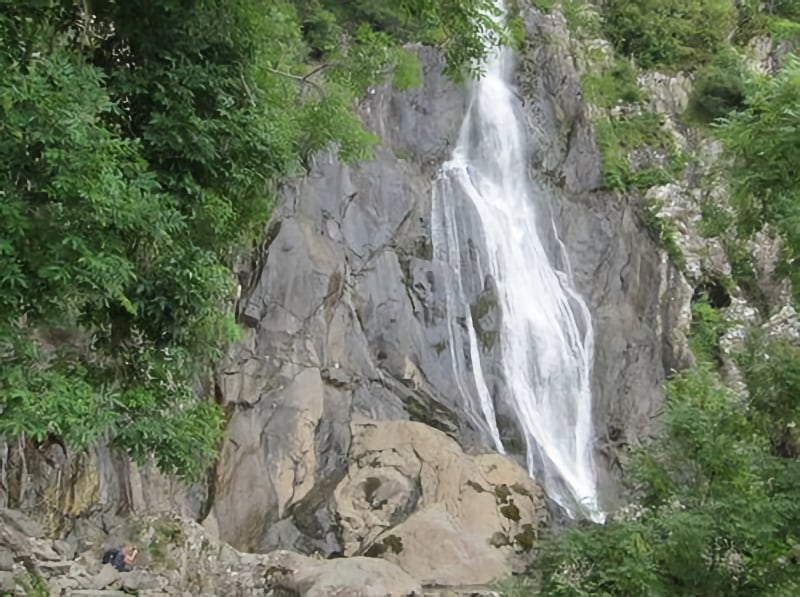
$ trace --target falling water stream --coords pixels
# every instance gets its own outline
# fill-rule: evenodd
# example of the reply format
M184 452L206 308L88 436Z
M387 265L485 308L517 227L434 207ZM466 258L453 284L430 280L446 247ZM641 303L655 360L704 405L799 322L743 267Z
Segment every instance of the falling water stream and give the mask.
M497 450L504 451L495 416L495 400L508 402L526 439L528 472L543 483L549 495L570 515L603 520L598 503L593 460L590 377L593 351L593 333L589 310L571 285L568 265L559 270L554 263L569 264L561 242L556 237L549 255L542 227L554 230L552 219L537 222L548 214L546 191L528 176L530 131L510 82L514 71L514 56L509 48L501 48L488 58L484 76L472 84L470 102L452 158L443 165L433 189L433 243L436 257L449 263L456 272L453 288L448 288L451 352L458 349L457 337L464 336L454 314L466 312L466 326L471 382L477 391L477 402ZM471 240L482 243L489 262L470 265L470 275L479 280L489 273L494 280L501 319L499 346L505 391L493 397L487 387L479 347L464 287L465 248ZM466 229L459 210L471 209L478 214L481 239ZM462 393L470 395L462 380L468 373L456 371Z

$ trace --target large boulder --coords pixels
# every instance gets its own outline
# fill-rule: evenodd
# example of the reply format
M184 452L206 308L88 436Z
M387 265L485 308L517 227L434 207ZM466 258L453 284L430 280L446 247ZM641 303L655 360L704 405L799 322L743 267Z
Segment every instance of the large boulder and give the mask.
M376 555L394 562L426 585L486 584L520 570L530 561L526 556L547 516L542 489L513 461L499 454L465 455L457 443L444 434L419 423L397 421L389 422L354 424L348 472L334 492L345 555L359 554Z

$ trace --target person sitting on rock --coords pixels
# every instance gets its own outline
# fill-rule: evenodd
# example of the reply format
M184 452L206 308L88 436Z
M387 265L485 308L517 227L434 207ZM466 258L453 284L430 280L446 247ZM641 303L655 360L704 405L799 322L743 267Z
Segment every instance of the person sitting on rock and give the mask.
M111 565L120 572L126 572L132 570L139 550L133 544L127 543L120 549L113 548L106 551L103 556L102 563Z

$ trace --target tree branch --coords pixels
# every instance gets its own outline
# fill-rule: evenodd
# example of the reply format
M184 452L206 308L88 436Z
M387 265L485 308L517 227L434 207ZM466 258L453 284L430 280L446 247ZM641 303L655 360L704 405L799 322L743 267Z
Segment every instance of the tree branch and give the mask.
M322 65L316 68L306 75L302 77L282 70L266 67L266 70L272 73L295 81L303 85L310 85L315 89L321 98L325 98L325 93L321 86L314 81L309 79L309 77L317 72L319 72L328 65Z

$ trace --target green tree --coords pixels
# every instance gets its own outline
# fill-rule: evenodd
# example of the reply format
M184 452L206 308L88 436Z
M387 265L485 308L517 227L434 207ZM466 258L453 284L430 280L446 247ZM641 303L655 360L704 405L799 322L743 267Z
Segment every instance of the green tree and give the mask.
M773 339L765 335L763 331L752 331L748 336L744 351L738 356L737 363L750 390L750 397L753 407L752 420L762 434L769 439L773 456L797 459L800 455L800 359L800 350L793 344L784 339Z
M745 94L745 79L739 57L733 51L723 51L714 56L710 63L700 68L697 73L690 97L687 114L691 119L700 123L709 123L717 119L725 117L744 106Z
M800 129L797 124L800 119L800 59L790 55L778 76L753 75L747 82L743 108L720 122L717 131L733 164L731 171L733 194L731 201L736 209L739 234L745 238L770 223L779 231L784 241L785 272L791 278L797 297L800 287L800 182L800 172L796 166L800 161Z
M797 395L800 388L800 346L768 337L761 330L752 330L736 359L748 388L746 396L735 394L723 385L714 370L722 322L718 312L702 299L695 304L690 343L700 364L694 369L678 374L667 383L667 400L660 436L646 445L632 449L624 472L632 504L613 516L605 525L582 523L545 539L535 568L542 595L572 596L619 595L687 596L702 595L794 595L800 588L800 547L796 530L800 521L800 506L795 497L800 486L800 437L794 430L800 411Z
M604 6L604 32L617 51L624 56L633 56L643 68L660 68L671 69L692 68L708 60L722 46L733 27L736 14L732 3L727 0L608 0Z
M706 365L675 377L668 385L668 404L663 438L633 453L627 476L638 505L602 526L584 526L555 535L545 542L538 565L543 595L655 595L792 595L800 588L796 531L799 511L795 496L800 484L800 465L796 460L773 455L763 431L751 421L758 402L745 402L725 389Z

